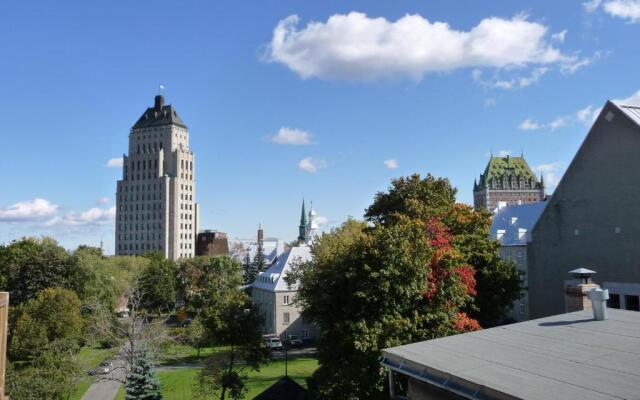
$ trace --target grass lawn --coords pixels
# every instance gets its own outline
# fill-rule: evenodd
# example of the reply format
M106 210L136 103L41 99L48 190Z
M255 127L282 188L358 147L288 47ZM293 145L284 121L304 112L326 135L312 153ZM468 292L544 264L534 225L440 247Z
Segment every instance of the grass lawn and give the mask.
M104 349L87 346L82 348L77 355L80 367L84 372L97 368L102 361L112 356L118 352L118 348ZM85 375L79 382L75 392L70 399L73 400L80 400L95 378Z
M162 386L163 400L188 400L194 398L194 387L196 383L196 377L199 369L193 368L187 369L180 369L160 371L157 374ZM245 398L250 400L270 386L284 375L284 361L273 361L269 365L265 366L258 372L251 371L248 375L247 385L249 389ZM291 377L303 386L306 386L305 378L309 377L317 367L317 360L313 358L298 358L289 361L288 369L290 378ZM124 399L124 390L122 386L115 400L120 400Z
M168 365L201 363L209 356L220 350L224 349L224 347L202 347L200 350L200 358L197 357L197 352L196 348L187 345L172 343L163 349L162 353L159 357L158 364L162 366Z

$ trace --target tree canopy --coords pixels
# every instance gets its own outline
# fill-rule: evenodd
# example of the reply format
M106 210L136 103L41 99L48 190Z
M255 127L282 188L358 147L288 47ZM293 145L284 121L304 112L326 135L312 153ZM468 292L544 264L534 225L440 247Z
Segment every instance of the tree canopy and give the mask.
M74 292L59 288L50 288L42 291L33 299L29 300L16 310L17 315L11 335L10 354L13 360L24 360L38 355L52 343L58 341L69 340L77 346L77 341L81 338L82 318L80 312L80 301Z
M78 268L76 258L59 245L54 239L45 237L41 239L27 238L13 242L6 246L0 246L0 274L3 278L2 288L10 293L12 305L16 306L34 297L41 291L48 288L57 287L75 289L83 286L83 277Z
M148 310L159 312L165 312L173 310L176 302L176 266L172 261L167 259L160 253L152 253L145 256L150 262L143 271L139 279L139 288L142 294L142 306Z
M414 176L394 180L387 192L378 193L365 215L367 222L349 220L341 226L322 236L312 246L312 260L295 268L288 280L299 284L297 303L302 307L304 318L317 324L321 333L318 344L319 368L308 382L312 397L331 399L386 399L385 380L378 359L383 348L479 329L477 318L488 323L494 322L519 293L519 278L513 266L502 262L497 255L498 246L488 237L489 215L455 203L455 191L446 179L437 179L429 175L424 179ZM498 290L505 298L492 305L487 298L495 295L492 290Z
M491 217L488 212L474 209L469 206L455 202L456 189L452 187L447 179L436 178L429 174L423 179L417 173L409 177L394 179L388 191L377 193L373 204L366 210L365 217L369 222L387 225L391 225L403 218L416 219L422 221L436 220L440 221L452 237L451 244L462 256L466 262L473 267L477 284L477 293L474 304L467 310L470 316L478 320L485 327L495 325L518 297L521 289L521 277L513 264L499 258L499 243L490 238L489 231L491 224Z
M196 319L201 321L207 335L213 343L227 346L225 350L217 353L209 360L207 367L202 370L198 378L198 391L202 397L215 396L222 400L228 397L239 400L245 393L246 368L257 369L267 360L268 351L261 345L263 320L251 298L239 288L243 283L243 268L241 263L227 256L219 256L199 260L195 263L189 263L188 275L194 278L189 285L191 296L190 302L197 311Z

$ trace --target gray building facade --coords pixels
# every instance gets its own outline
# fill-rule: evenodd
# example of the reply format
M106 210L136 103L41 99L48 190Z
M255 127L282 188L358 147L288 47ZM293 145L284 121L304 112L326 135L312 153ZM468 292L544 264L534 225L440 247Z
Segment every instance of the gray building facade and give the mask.
M530 318L536 318L565 312L564 287L569 276L567 272L578 267L585 267L596 271L595 281L611 291L610 307L637 310L640 292L640 108L607 102L586 137L533 229L527 253Z

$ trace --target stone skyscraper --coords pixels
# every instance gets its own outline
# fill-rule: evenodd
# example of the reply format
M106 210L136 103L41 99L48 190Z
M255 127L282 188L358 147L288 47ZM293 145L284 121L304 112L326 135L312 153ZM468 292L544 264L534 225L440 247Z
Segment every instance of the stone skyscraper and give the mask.
M195 253L195 242L198 230L198 206L195 201L195 162L194 155L189 148L189 132L187 127L178 115L173 106L164 104L164 97L159 95L155 97L155 105L146 110L131 129L129 136L129 146L128 155L123 155L123 177L117 183L116 208L116 255L140 255L154 251L162 252L167 258L174 260L186 257L192 257Z

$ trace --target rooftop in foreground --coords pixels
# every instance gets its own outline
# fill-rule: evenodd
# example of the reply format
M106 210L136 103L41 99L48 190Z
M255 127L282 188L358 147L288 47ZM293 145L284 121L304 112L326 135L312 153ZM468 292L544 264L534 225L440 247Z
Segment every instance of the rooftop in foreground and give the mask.
M591 310L565 314L391 348L383 351L383 365L412 378L457 394L463 398L476 399L625 399L640 399L640 312L609 309L609 320L595 321Z

